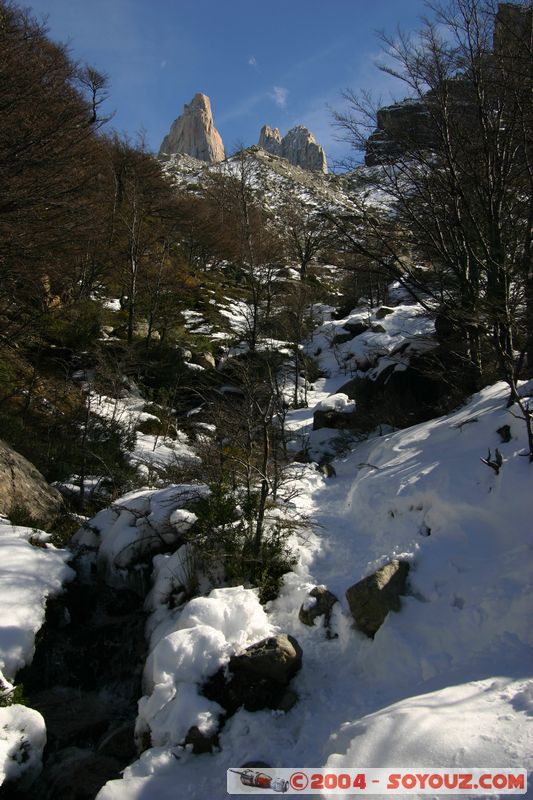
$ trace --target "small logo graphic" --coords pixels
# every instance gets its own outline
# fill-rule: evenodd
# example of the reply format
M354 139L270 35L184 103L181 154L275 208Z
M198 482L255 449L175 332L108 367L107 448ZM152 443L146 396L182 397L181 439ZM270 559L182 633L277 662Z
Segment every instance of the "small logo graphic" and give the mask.
M228 771L239 775L242 785L259 789L263 791L268 790L278 793L286 793L289 788L289 781L279 778L274 778L265 773L249 769L241 770L234 770L232 769Z

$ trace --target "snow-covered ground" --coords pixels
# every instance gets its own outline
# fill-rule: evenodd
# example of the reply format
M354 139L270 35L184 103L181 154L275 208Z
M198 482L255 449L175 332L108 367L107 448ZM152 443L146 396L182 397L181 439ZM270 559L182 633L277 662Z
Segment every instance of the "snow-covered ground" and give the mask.
M312 464L305 466L298 503L315 520L315 530L298 542L299 564L287 577L280 597L268 606L264 629L257 629L257 603L252 590L244 590L237 607L230 602L233 589L221 589L176 611L152 633L152 655L147 668L147 695L141 703L141 719L157 732L154 746L124 772L124 779L106 784L97 800L161 800L178 795L193 800L216 800L225 796L225 770L256 759L277 767L385 767L533 767L533 662L531 622L532 544L530 535L532 466L524 456L525 424L514 416L518 408L505 409L507 386L498 384L479 393L463 408L451 415L361 443L334 462L337 477L325 480ZM210 725L217 709L202 707L194 686L228 659L231 652L269 630L295 635L303 649L303 667L292 684L301 699L289 713L238 711L222 729L219 752L197 756L179 745L183 731L176 721L179 708L189 724ZM347 588L395 556L411 562L409 591L399 613L391 613L372 641L354 628L344 595ZM323 626L306 627L298 620L298 611L310 588L322 583L338 596L331 623L338 638L328 639ZM499 475L480 460L499 447L504 460ZM503 444L497 428L511 426L511 441ZM228 637L227 630L240 631L237 638Z
M5 518L0 518L0 607L1 611L0 628L0 700L8 697L12 690L12 683L17 671L32 660L36 634L44 622L46 598L61 593L63 584L74 577L74 573L66 564L69 554L48 544L49 534L29 528L14 526ZM45 723L38 711L16 704L0 708L0 785L7 779L29 779L40 770L42 753L46 740Z
M161 435L146 434L136 430L134 447L129 459L137 468L141 475L148 477L153 476L153 471L163 467L199 461L198 457L190 445L187 435L181 431L175 431L175 438ZM146 402L135 387L129 390L124 390L122 398L110 398L102 395L92 394L91 399L91 412L109 421L115 421L120 424L126 429L131 429L146 421L151 421L159 422L158 417L144 410Z
M313 463L296 465L291 502L314 523L312 529L292 535L299 564L285 578L280 596L263 609L253 588L219 588L180 606L180 594L195 568L188 545L153 558L152 589L146 600L150 648L137 724L138 739L153 745L116 780L102 788L97 800L217 800L226 796L226 769L257 760L275 767L488 767L533 769L533 638L531 627L533 563L530 531L532 466L525 456L526 437L518 406L506 409L507 387L501 383L483 390L455 413L400 431L378 432L359 444L337 430L311 430L315 409L357 410L340 389L356 373L377 377L385 366L404 369L410 354L431 347L432 324L419 308L398 295L397 305L383 311L358 308L342 320L332 320L331 309L316 308L320 323L306 348L317 360L323 375L307 388L308 407L289 412L286 423L295 451L305 444L314 458L337 452L334 477L325 478ZM111 584L145 583L144 565L156 549L154 540L177 546L196 518L189 501L208 492L205 486L171 486L132 492L98 515L75 539ZM193 724L207 735L215 729L222 709L201 695L201 683L248 645L277 632L294 635L303 649L303 667L291 684L300 699L290 712L239 710L221 729L219 750L197 756L182 742ZM70 576L61 552L29 545L29 531L0 524L0 542L7 557L0 562L0 602L9 610L5 632L0 624L0 666L8 679L32 656L34 635L44 619L44 597ZM345 596L347 589L394 557L410 562L409 587L399 613L390 613L372 641L355 629ZM28 749L30 772L38 767L45 734L42 719L14 705L0 711L0 768L12 774ZM138 432L133 456L148 475L154 462L196 458L186 439L162 440ZM140 396L133 390L117 401L94 396L93 411L131 427L151 419ZM330 637L321 623L309 628L299 621L298 610L315 585L325 585L340 600L333 608ZM245 312L238 306L228 318L233 335L242 333ZM498 448L504 458L498 472L480 460ZM509 442L497 432L509 424ZM533 394L533 381L521 391ZM343 435L342 448L331 444Z

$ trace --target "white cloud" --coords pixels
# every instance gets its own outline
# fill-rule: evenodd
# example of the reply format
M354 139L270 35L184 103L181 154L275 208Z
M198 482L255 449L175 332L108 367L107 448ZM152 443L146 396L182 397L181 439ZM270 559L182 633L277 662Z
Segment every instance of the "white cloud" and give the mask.
M278 107L282 108L286 108L287 104L287 100L289 92L285 87L274 86L270 96L274 101Z
M258 66L256 58L252 54L248 60L248 64L253 67L255 68Z
M160 68L163 69L167 66L167 60L162 60L160 63Z

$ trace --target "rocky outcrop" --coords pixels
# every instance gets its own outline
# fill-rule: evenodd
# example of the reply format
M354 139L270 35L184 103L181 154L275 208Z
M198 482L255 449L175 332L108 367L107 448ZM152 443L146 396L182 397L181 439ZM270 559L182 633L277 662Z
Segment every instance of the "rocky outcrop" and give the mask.
M379 629L390 611L399 611L401 606L400 598L405 592L409 566L407 562L396 560L392 560L374 573L355 584L346 591L346 595L351 612L358 628L371 639Z
M434 92L430 91L418 99L408 99L380 109L377 114L377 128L366 141L365 165L371 166L392 161L419 149L431 149L436 147L437 133L432 121L431 106L435 98ZM499 3L495 19L493 38L493 55L487 54L489 61L495 55L500 59L505 58L522 61L528 66L531 60L531 22L533 12L531 6L519 5L512 3ZM476 103L473 86L467 79L461 77L447 81L447 86L451 112L460 115L463 120L469 113L476 114Z
M11 512L16 509L27 515L28 519L45 527L53 523L62 509L62 500L60 494L47 484L42 474L25 458L0 440L0 515L9 517Z
M521 6L514 3L500 3L496 14L493 41L493 49L498 54L520 55L530 59L531 19L533 12L532 6Z
M286 159L289 163L307 170L327 174L327 161L325 151L317 142L313 134L304 125L299 125L293 128L282 138L279 129L264 125L260 133L258 145L268 152Z
M405 100L399 103L379 109L377 113L377 127L367 141L365 160L366 166L371 166L391 160L395 160L414 147L431 147L434 139L430 117L427 107L424 103L411 100Z
M173 122L168 135L164 139L160 147L159 156L175 154L185 154L201 161L210 162L222 161L225 157L224 146L220 135L214 125L209 97L198 92L189 104L184 106L184 113Z

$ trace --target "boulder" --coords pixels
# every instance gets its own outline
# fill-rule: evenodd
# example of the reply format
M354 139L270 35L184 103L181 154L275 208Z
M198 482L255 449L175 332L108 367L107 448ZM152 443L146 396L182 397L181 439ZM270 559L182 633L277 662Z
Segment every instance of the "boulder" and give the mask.
M395 559L383 566L374 573L355 584L346 591L346 595L351 612L358 628L372 639L383 623L389 611L399 611L401 606L400 596L405 594L407 577L409 570L409 563Z
M356 403L348 397L345 393L338 392L328 396L316 406L313 417L313 430L318 430L322 428L329 428L345 430L353 430L357 423L358 417Z
M313 134L304 125L298 125L293 128L282 138L279 129L264 125L260 133L259 146L269 153L284 158L292 164L307 170L326 174L328 170L325 150L317 143Z
M189 104L184 106L183 114L173 122L169 132L161 144L159 155L185 154L201 161L210 162L218 162L224 160L225 156L224 147L221 137L214 125L209 97L201 93L197 93Z
M368 324L358 321L354 322L349 322L343 323L343 328L350 332L352 338L366 332L369 328Z
M393 313L394 313L394 309L390 307L385 306L381 306L375 313L375 318L379 320L383 319L387 316Z
M291 680L302 666L302 650L294 637L286 634L281 634L263 640L250 646L242 653L230 659L227 669L221 668L204 686L202 691L207 698L220 704L230 717L240 706L249 711L255 711L267 708L289 711L298 700L296 693L287 687Z
M332 609L335 603L338 602L338 598L323 586L316 586L310 592L307 599L300 608L299 613L299 620L304 624L310 626L314 626L317 618L324 616L324 626L329 630Z
M343 430L352 430L356 428L359 422L359 418L356 411L346 412L331 410L325 410L319 409L314 412L313 419L313 430L318 430L324 428L329 428Z
M349 332L345 333L340 333L335 335L332 340L332 345L338 345L346 343L352 340L355 335Z
M25 512L29 518L44 527L52 525L62 510L63 502L60 493L49 486L41 473L25 458L10 447L4 442L0 440L0 514L8 517L13 509L19 509Z
M270 637L250 646L241 654L231 658L229 664L230 671L234 673L248 673L272 680L284 685L288 684L301 667L302 663L302 650L295 638L286 634L281 634L274 637Z

